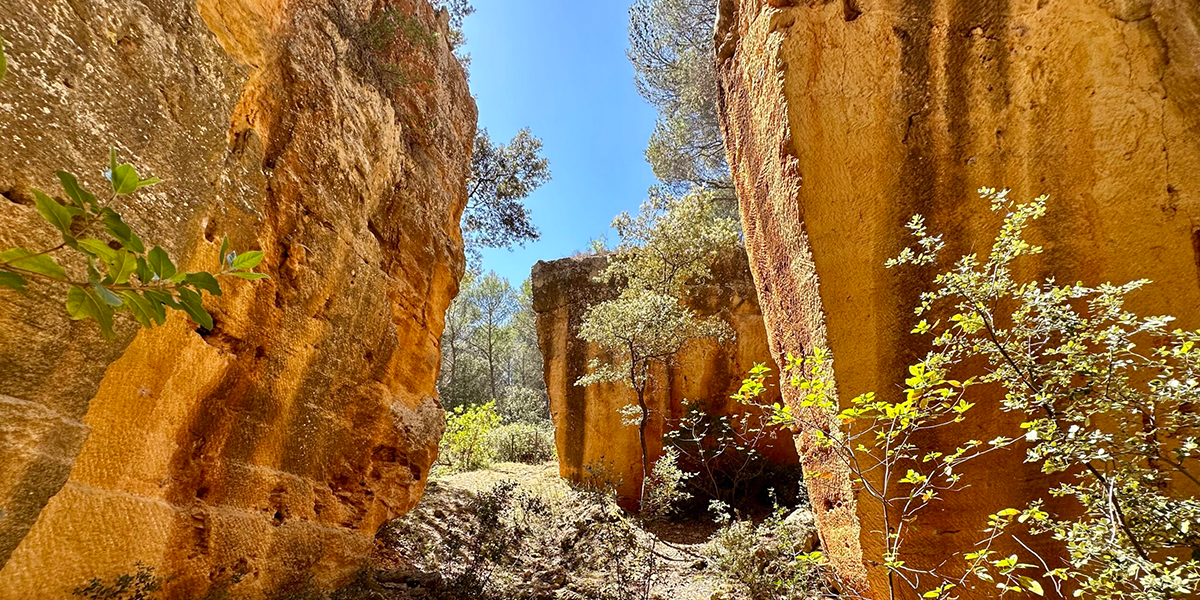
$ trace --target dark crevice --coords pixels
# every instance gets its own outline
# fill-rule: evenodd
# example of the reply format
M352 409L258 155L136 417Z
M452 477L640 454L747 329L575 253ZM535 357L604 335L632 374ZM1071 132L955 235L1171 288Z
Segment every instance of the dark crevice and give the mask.
M1192 243L1194 254L1194 260L1197 266L1198 279L1200 279L1200 228L1199 228L1192 231Z
M377 227L373 219L368 219L367 225L369 231L377 241L381 249L385 247L384 238L383 234Z
M860 15L861 17L863 11L859 8L857 0L843 0L843 4L844 18L846 22L851 22L856 20Z
M4 198L13 203L25 206L33 206L34 204L33 198L27 194L22 193L15 189L9 189L1 192L0 193Z

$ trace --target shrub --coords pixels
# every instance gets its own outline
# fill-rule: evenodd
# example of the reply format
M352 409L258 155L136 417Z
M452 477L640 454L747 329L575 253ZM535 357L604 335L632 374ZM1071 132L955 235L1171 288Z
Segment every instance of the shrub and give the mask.
M676 512L682 502L691 497L684 490L685 483L694 475L681 470L678 463L679 451L672 447L667 447L655 462L650 474L645 478L641 504L641 518L648 520L660 519Z
M448 414L446 431L441 441L438 463L450 472L464 472L485 468L491 464L495 457L492 447L488 442L488 435L501 424L501 416L496 412L494 401L484 404L467 407L459 406Z
M1195 459L1200 451L1200 414L1193 409L1200 401L1200 333L1167 329L1172 317L1141 317L1123 308L1126 297L1148 284L1144 281L1093 287L1015 278L1017 260L1043 251L1023 238L1027 227L1047 213L1045 196L1024 204L1009 200L1007 192L984 188L980 194L1005 218L988 256L964 255L952 270L936 275L933 289L922 294L912 334L930 338L931 351L910 369L901 394L894 398L869 392L842 403L833 391L829 354L821 349L804 358L788 357L791 382L806 394L798 410L779 408L779 421L803 427L848 465L861 502L877 502L899 526L896 531L863 533L880 536L883 556L867 557L888 569L893 595L916 593L928 598L952 598L959 587L1045 595L1044 582L1060 595L1066 586L1089 598L1161 599L1193 596L1200 590L1199 540L1194 525L1200 522ZM1027 462L1037 463L1046 474L1061 474L1060 483L1026 506L996 507L974 550L961 556L964 569L918 566L904 559L907 536L937 499L970 484L959 467L979 456L1020 444L1024 445ZM974 418L975 403L994 399L994 392L975 394L980 385L1005 390L999 408L1022 416L1020 429L991 440L969 440L954 451L936 452L915 443L917 433L938 429L944 433ZM907 224L918 242L887 263L889 267L933 265L944 245L940 236L929 235L920 215ZM1066 546L1063 558L1037 556L1024 540L1046 535ZM1004 557L993 548L1001 538L1027 549ZM828 428L813 411L835 415L847 428ZM975 376L954 378L963 369Z
M535 424L544 423L550 418L549 409L549 399L544 391L517 385L509 386L500 402L499 410L507 423L526 423Z
M421 507L384 527L379 536L383 547L394 551L407 576L418 588L419 597L441 600L460 600L464 598L543 599L570 597L604 600L630 600L640 597L645 584L647 559L651 559L645 535L637 531L608 496L564 490L552 495L537 495L519 488L515 482L503 481L461 503L459 510L441 506L431 509ZM446 510L455 510L449 519Z
M731 415L714 415L705 404L683 401L684 415L672 423L673 428L664 438L678 452L681 467L697 475L687 480L687 490L706 505L709 500L717 500L728 505L739 506L754 495L782 486L799 488L800 473L787 471L771 461L758 449L770 441L790 436L787 431L771 423L772 413L769 407L760 407L743 391L732 397L743 404L743 408ZM760 364L754 368L765 374L770 370ZM790 492L784 495L791 500L796 495Z
M722 526L706 546L703 552L713 570L720 575L730 588L755 600L787 600L807 598L823 587L820 565L821 553L813 550L815 543L815 526L808 508L804 507L791 512L787 508L778 507L759 523L730 515L727 506L715 501L713 510Z
M339 23L344 30L348 30L353 52L351 56L352 65L360 74L372 80L383 89L389 90L408 85L414 81L410 73L392 59L392 55L399 55L398 48L407 54L422 50L428 52L434 47L439 36L422 25L415 16L406 14L394 7L388 7L372 15L365 21L351 25L344 16L339 15Z
M537 464L557 459L553 428L548 422L538 425L529 423L519 422L501 426L490 432L488 439L494 459L499 462L513 462L529 464Z

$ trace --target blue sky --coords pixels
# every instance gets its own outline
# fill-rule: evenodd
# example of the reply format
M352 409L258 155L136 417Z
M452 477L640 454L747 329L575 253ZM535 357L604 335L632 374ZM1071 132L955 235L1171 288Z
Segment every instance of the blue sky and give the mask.
M553 260L587 247L588 241L608 231L612 217L623 210L635 211L655 180L643 153L654 123L655 110L638 96L627 57L628 0L475 0L476 12L465 21L466 49L472 56L470 87L478 102L480 127L487 127L494 142L506 141L526 125L544 142L544 155L549 159L553 179L526 200L543 237L521 249L484 251L483 265L520 285L538 260Z

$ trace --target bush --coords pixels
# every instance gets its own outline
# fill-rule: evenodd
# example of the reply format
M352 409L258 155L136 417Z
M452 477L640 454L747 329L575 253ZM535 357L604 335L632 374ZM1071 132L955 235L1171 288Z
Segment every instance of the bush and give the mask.
M667 447L656 461L649 476L645 478L641 504L641 517L646 520L660 519L677 512L681 503L691 497L684 490L685 483L694 475L681 470L678 463L679 451L672 447Z
M464 598L521 599L586 598L600 600L640 600L653 558L647 537L633 526L609 496L564 490L552 495L537 495L519 488L515 482L503 481L453 506L422 507L384 526L379 536L382 547L395 554L400 571L384 575L392 582L402 578L418 597L434 600L460 600Z
M340 29L347 35L351 43L350 65L362 77L388 91L419 81L429 81L423 78L416 79L392 58L396 56L421 52L429 53L437 44L438 34L425 28L415 16L406 14L394 7L388 7L375 13L364 21L356 22L341 12L335 14Z
M448 414L446 431L440 444L438 465L451 472L461 472L478 470L489 466L495 458L493 448L488 442L488 436L501 424L501 416L496 412L494 401L485 404L467 407L459 406Z
M765 496L769 489L781 491L786 504L794 505L802 476L798 469L789 469L787 465L776 464L758 449L769 443L781 443L790 436L790 432L770 424L772 409L756 405L749 396L741 392L732 398L743 403L741 409L731 415L713 415L706 404L684 401L684 416L672 422L673 429L663 437L679 453L678 462L681 468L696 475L687 479L687 490L700 504L700 511L711 499L733 506L743 506L748 500L761 501L760 507L770 508L771 500ZM770 370L759 364L754 370L762 375Z
M497 574L508 570L522 555L525 543L532 537L534 520L547 515L547 505L538 498L519 490L514 481L504 481L480 493L468 502L465 522L458 527L447 527L436 543L430 544L425 536L401 525L389 535L396 544L406 545L421 557L421 567L440 576L435 588L439 591L439 597L453 598L479 596L501 586L506 582L493 580Z
M514 385L508 388L500 402L499 410L507 423L527 423L538 424L550 420L549 401L546 392L522 386Z
M501 426L488 434L488 442L495 460L499 462L513 462L529 464L538 464L557 459L553 428L549 423L535 424L520 422Z
M731 516L724 505L714 501L714 510L723 526L703 550L713 571L720 574L731 589L754 600L787 600L807 598L822 587L822 576L819 564L822 553L814 551L816 535L812 513L805 507L789 513L787 509L778 507L766 518L759 523Z

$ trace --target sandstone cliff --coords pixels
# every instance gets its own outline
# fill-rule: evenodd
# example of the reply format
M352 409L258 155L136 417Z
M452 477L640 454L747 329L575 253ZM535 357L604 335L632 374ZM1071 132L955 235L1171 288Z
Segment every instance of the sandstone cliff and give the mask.
M716 37L724 138L739 195L748 248L774 357L824 346L832 350L837 384L846 398L867 391L888 392L922 350L908 334L921 281L881 268L909 241L901 225L914 213L926 214L934 231L949 232L947 256L955 257L989 244L997 224L974 193L980 186L1011 187L1018 199L1049 193L1051 216L1036 228L1047 249L1041 268L1063 280L1094 284L1147 277L1155 282L1150 292L1137 295L1134 308L1148 314L1175 314L1183 328L1200 327L1200 7L1190 0L825 0L723 0ZM990 511L1023 504L1042 482L1037 468L1015 451L969 465L973 488L946 498L909 543L911 566L929 566L973 543ZM836 474L808 483L827 555L847 583L884 598L882 570L863 567L862 549L877 557L880 548L859 533L883 528L881 514L856 506L846 473L803 434L797 441L806 471ZM1013 428L1012 418L993 405L970 436L986 439ZM959 437L922 439L926 446L954 449Z
M379 524L411 508L420 496L444 423L435 388L444 311L456 292L464 261L459 227L476 115L462 69L446 45L446 19L422 0L319 2L315 0L200 0L199 5L161 0L16 0L5 5L0 33L8 42L9 74L0 87L0 247L43 244L50 236L30 203L29 186L55 191L54 168L67 168L96 190L110 144L135 165L167 181L117 207L136 228L192 269L215 267L223 235L238 249L263 249L269 281L225 283L225 296L205 299L216 325L206 332L176 313L164 327L139 332L123 322L116 344L102 341L93 323L67 321L58 290L32 289L29 294L0 293L0 599L61 598L89 578L131 573L139 560L171 580L166 598L193 597L240 579L233 592L250 598L295 587L328 585L346 579L365 558ZM364 48L362 24L389 6L440 36L428 45L398 38ZM400 67L410 80L405 86L382 77L371 65Z
M554 424L561 476L577 483L590 479L617 484L620 497L627 503L639 499L642 477L641 455L637 426L624 425L619 410L636 402L636 393L620 383L576 387L575 382L588 372L588 363L600 352L594 345L578 338L578 331L588 305L614 296L615 290L593 280L606 264L604 257L591 256L536 263L531 274L539 343ZM693 286L688 303L700 315L718 315L736 332L736 339L723 346L710 339L690 342L668 368L657 367L647 392L647 403L652 412L647 438L651 463L661 455L664 433L685 414L684 400L702 404L715 416L740 414L745 408L730 398L752 367L771 360L756 292L744 254L739 253L716 264L710 284ZM795 465L798 460L789 434L783 431L762 440L761 452L776 464ZM773 386L761 400L768 405L779 401L778 390Z

